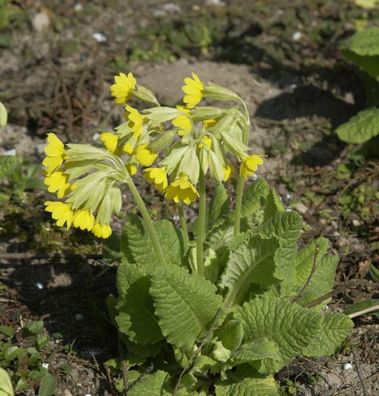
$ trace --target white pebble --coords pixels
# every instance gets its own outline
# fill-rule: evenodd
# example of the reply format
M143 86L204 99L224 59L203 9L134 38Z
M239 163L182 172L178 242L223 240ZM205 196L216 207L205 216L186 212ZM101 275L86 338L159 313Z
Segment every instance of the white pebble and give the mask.
M94 140L92 141L98 141L100 137L100 134L98 133L96 133L94 134L92 139Z
M292 212L292 209L290 208L286 208L286 210L284 211L288 212Z
M77 12L81 12L83 9L83 7L81 3L77 3L74 7L74 11Z
M349 370L353 368L353 365L350 363L346 363L343 365L343 369L345 370Z
M11 156L16 156L16 151L15 149L11 149L6 151L2 154L4 155Z
M102 33L98 32L96 32L92 34L92 36L98 43L102 43L107 41L107 37Z
M258 179L258 175L254 173L251 177L254 181Z
M302 33L298 31L296 32L292 35L292 40L296 42L301 40L302 36Z
M79 313L75 314L75 320L78 321L82 321L84 318L83 314Z
M50 368L49 367L49 363L42 363L42 367L46 369Z
M36 282L38 283L35 283L36 288L40 290L42 290L44 287L42 283L40 282Z

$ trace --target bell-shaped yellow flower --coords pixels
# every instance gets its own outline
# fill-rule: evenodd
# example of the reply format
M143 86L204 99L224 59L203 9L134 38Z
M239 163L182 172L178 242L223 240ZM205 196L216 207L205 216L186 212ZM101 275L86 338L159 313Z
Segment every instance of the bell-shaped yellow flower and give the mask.
M199 194L196 189L188 179L188 176L185 174L181 174L179 178L175 180L167 187L165 195L167 199L172 199L176 203L182 202L188 205L196 201L199 196Z
M75 210L73 217L73 223L74 227L79 228L82 230L86 230L91 231L93 228L95 224L95 218L93 214L87 209L80 209L76 211Z
M251 176L257 169L259 165L263 164L263 160L262 156L254 154L255 155L247 156L243 159L240 169L240 175L245 178L247 178Z
M120 75L114 77L115 83L111 87L111 93L115 98L115 102L119 104L123 104L129 99L136 87L136 80L130 72L127 76L123 73L118 74Z
M98 223L96 223L93 228L92 231L92 232L96 237L105 239L109 237L112 233L112 229L111 228L108 224L104 224L102 225Z
M46 201L45 204L46 208L45 209L46 211L51 213L52 214L52 218L58 222L55 223L59 226L62 226L67 225L67 229L69 229L73 221L73 212L71 209L71 205L69 204L58 201Z
M157 158L158 154L151 151L147 148L147 144L142 144L137 147L135 154L135 158L142 166L147 167L151 166Z
M176 106L177 109L183 113L183 114L179 116L172 120L172 124L176 127L178 128L178 135L183 137L184 136L188 135L191 131L193 127L193 124L191 119L189 116L190 111L184 107L182 106Z
M209 148L213 147L212 146L212 139L210 137L206 136L204 136L201 141L202 142L198 144L198 148L204 148L202 147L207 146Z
M166 170L163 166L163 168L148 168L144 170L144 175L146 179L150 182L161 192L162 192L166 189L168 185L167 174Z
M134 138L136 139L141 135L144 118L142 114L136 109L132 107L127 105L125 108L126 112L124 116L128 121L129 119L129 125L133 133Z
M49 133L47 136L47 140L48 144L46 145L44 150L46 154L46 156L42 163L46 167L46 171L48 175L54 172L60 168L64 160L65 151L64 150L64 145L62 141L53 133Z
M111 132L105 132L100 135L100 139L104 145L107 150L112 153L115 153L117 149L118 141L118 136L115 134Z
M186 105L186 107L190 109L194 107L201 102L204 94L204 85L196 73L192 73L192 78L184 78L185 85L181 88L185 94L183 101Z
M136 174L138 169L136 164L132 163L128 163L126 166L127 169L130 175L133 176Z
M225 182L228 181L233 174L233 167L229 164L225 164L224 168L223 166L224 173L224 177L223 179Z
M57 193L57 197L59 198L63 198L70 188L70 184L68 181L68 176L66 175L61 171L57 171L49 175L44 179L44 183L48 186L48 191L51 193Z

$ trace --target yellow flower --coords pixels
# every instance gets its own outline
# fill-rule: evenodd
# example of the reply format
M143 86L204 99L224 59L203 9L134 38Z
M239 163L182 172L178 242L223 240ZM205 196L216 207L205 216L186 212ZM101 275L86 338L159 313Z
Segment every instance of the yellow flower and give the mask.
M44 183L48 186L48 191L51 193L57 193L57 197L62 199L65 195L68 189L70 189L70 183L68 183L68 176L66 175L61 171L58 171L51 174L44 179Z
M125 145L124 143L123 150L123 151L129 155L132 155L133 151L133 147L130 143L126 143Z
M154 162L158 156L158 154L151 151L147 148L147 144L142 144L137 147L135 155L135 158L142 166L147 167L151 166Z
M92 231L92 232L96 237L105 239L109 237L112 233L112 231L111 227L107 224L102 225L98 223L96 223L93 228Z
M73 219L73 211L71 210L71 206L72 205L57 201L47 201L44 203L46 207L45 209L46 211L51 213L54 220L57 220L56 224L59 226L64 226L65 222L67 225L67 229L69 229L72 223Z
M91 231L93 228L95 224L95 219L92 213L90 213L88 209L80 209L75 212L74 211L73 219L73 223L74 227L79 228L82 230L86 230Z
M166 192L166 198L174 200L175 203L183 202L188 205L196 200L199 196L199 195L195 187L191 183L188 179L188 177L186 174L182 174L179 178L174 181L167 187Z
M255 155L246 156L243 160L240 169L240 175L245 178L247 178L251 176L257 169L259 165L263 164L263 160L262 156L253 154Z
M107 150L112 153L116 153L115 152L117 149L118 141L118 137L117 135L110 132L105 132L100 135L100 139L104 145Z
M126 165L126 167L130 175L133 176L137 173L137 165L132 163L130 163Z
M213 119L206 119L208 120L203 120L203 124L205 128L209 128L214 126L217 122L217 120Z
M64 149L64 145L62 141L53 133L48 133L47 138L48 144L46 145L44 150L47 156L43 161L42 164L47 168L46 171L48 175L60 168L63 162L65 153Z
M119 104L125 103L130 97L134 90L136 86L136 80L130 72L127 76L123 73L118 74L120 75L114 77L115 83L111 87L111 93L115 98L115 102Z
M204 136L201 141L201 143L197 146L200 148L204 148L202 147L207 146L209 148L211 148L212 144L212 139L210 137L206 136Z
M224 177L223 179L225 182L229 180L233 173L233 167L229 164L225 164L224 168L223 166L224 173Z
M144 175L148 181L155 185L155 186L158 190L162 192L166 189L168 185L166 169L164 167L162 168L148 168L144 170Z
M188 135L191 131L193 127L193 125L190 117L189 116L190 111L184 107L182 106L177 106L177 109L184 113L183 115L179 115L179 116L172 120L172 124L176 127L179 128L178 133L178 135L183 137L184 136Z
M141 113L136 109L132 107L127 105L126 107L125 105L126 112L124 116L125 118L129 120L129 125L133 133L133 135L136 139L140 136L142 132L142 128L144 119Z
M186 95L184 96L183 101L189 109L194 107L199 104L203 97L204 90L204 86L202 82L198 76L194 73L192 73L192 78L185 78L184 80L185 84L182 89Z

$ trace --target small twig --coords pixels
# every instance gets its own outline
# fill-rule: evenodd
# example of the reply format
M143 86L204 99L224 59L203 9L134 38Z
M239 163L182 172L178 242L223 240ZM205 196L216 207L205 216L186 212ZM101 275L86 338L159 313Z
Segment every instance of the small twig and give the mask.
M352 345L352 351L354 359L354 363L358 374L359 380L361 384L362 389L364 396L369 396L364 380L361 369L357 353L356 352L355 347L356 346Z
M299 301L303 295L311 280L313 276L316 269L317 258L319 253L319 247L318 243L315 247L314 257L313 258L312 267L309 275L304 285L298 294L298 295L293 298L292 301L293 302Z
M379 304L372 306L350 314L348 316L352 319L361 316L365 314L370 313L377 311L379 311Z

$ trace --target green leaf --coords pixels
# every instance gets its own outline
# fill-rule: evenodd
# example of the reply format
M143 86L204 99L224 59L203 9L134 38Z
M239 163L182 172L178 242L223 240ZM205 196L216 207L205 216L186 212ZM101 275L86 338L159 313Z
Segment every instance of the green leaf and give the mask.
M18 158L14 156L7 155L3 155L1 156L0 157L0 179L2 179L11 175L16 169L19 165L20 163Z
M119 327L119 331L127 335L131 341L143 345L156 343L163 338L157 319L154 314L153 300L149 292L151 283L148 275L152 270L151 266L139 266L123 262L118 268L117 284L120 296L120 300L117 307L119 313L115 319Z
M44 329L43 321L34 321L27 323L24 328L25 331L34 335L41 334Z
M243 337L243 332L242 323L237 320L231 320L224 324L217 335L217 337L222 343L224 347L233 352L239 347L242 341Z
M319 335L310 342L303 351L304 356L315 357L328 356L334 354L351 332L353 327L353 322L349 317L343 314L333 313L329 313L324 316L321 325L321 329Z
M355 33L355 34L345 41L344 47L357 54L363 56L372 56L379 55L379 28L375 27L369 29Z
M363 143L378 135L379 135L379 109L375 108L362 111L352 118L347 122L341 125L336 131L339 138L343 141L348 143L359 144Z
M227 192L223 184L219 184L215 190L215 194L211 202L208 219L208 224L213 224L228 212L228 201L229 197Z
M127 258L129 262L141 264L152 264L159 265L159 262L154 251L152 244L149 237L145 231L141 219L137 216L133 215L129 215L129 220L122 232L120 244L121 251ZM167 263L177 265L181 262L184 253L183 248L183 243L181 234L175 226L174 224L166 220L162 220L160 221L154 222L154 224L163 253L164 252Z
M13 388L11 382L10 378L7 372L7 371L0 367L0 395L3 396L14 396Z
M196 274L190 274L185 270L179 267L170 266L164 267L160 266L158 271L152 275L152 284L150 292L154 300L155 312L159 319L159 322L162 332L167 338L170 343L178 347L186 347L191 348L195 342L197 338L205 334L209 328L217 312L221 305L222 297L216 294L216 287L202 277Z
M248 343L244 344L240 346L233 356L233 363L238 364L247 363L259 360L270 358L279 362L281 359L278 348L275 342L269 340L265 338L260 338Z
M305 309L294 303L291 303L281 298L270 297L258 298L246 303L236 311L235 317L243 322L244 334L244 343L250 343L260 338L264 338L276 344L280 361L271 358L263 359L260 370L274 373L302 352L302 351L313 339L319 335L322 319L321 315L315 312Z
M56 388L56 382L53 376L49 373L48 373L42 378L39 389L38 396L50 396L54 395Z
M251 215L256 212L260 208L261 208L269 193L269 188L267 183L264 179L260 178L254 182L249 185L244 194L242 203L241 212L241 217L246 217Z
M142 374L141 378L138 379L135 383L131 384L131 386L127 393L130 396L148 396L169 395L169 393L164 391L163 388L169 377L167 373L160 370L152 374Z
M6 123L7 125L7 120L8 116L7 111L4 105L0 102L0 127L5 127Z
M284 212L285 208L280 198L273 189L271 189L267 196L266 205L264 211L264 219L267 220L273 217L279 213Z
M247 377L245 378L238 378L237 375L230 380L220 383L216 387L216 396L279 396L278 390L276 384L275 379L271 376L260 378Z
M224 272L221 278L220 286L224 288L227 287L229 290L227 299L229 303L242 303L247 292L252 283L258 284L264 286L269 286L276 281L273 277L274 267L274 255L276 250L279 246L277 239L275 238L265 240L258 237L256 237L241 244L236 250L231 252Z

